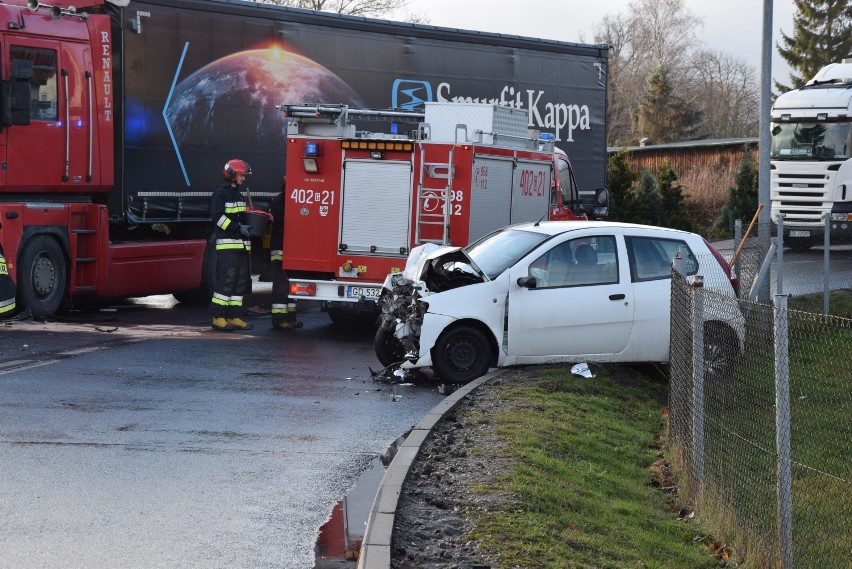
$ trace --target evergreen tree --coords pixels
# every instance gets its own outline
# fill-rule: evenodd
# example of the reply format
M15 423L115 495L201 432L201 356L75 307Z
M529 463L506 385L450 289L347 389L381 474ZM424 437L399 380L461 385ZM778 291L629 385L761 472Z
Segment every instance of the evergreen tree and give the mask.
M694 225L685 210L686 198L683 193L683 186L677 182L679 178L668 162L664 162L658 171L656 179L656 189L659 195L661 226L690 231L694 230Z
M747 223L753 218L758 206L758 183L759 171L750 151L745 146L738 171L734 175L734 185L729 187L727 200L722 217L716 225L720 228L727 226L730 230L733 220L740 219Z
M625 221L629 219L629 213L635 206L635 196L632 189L639 176L630 167L627 150L622 149L608 160L608 188L610 192L610 217L616 220Z
M640 137L648 137L655 143L674 142L693 139L700 124L702 113L691 102L675 94L673 84L667 67L661 65L649 76L645 90L640 99L640 104L636 119L636 134Z
M789 76L792 85L788 86L775 81L775 88L782 92L799 88L812 78L821 68L830 63L839 63L843 58L852 57L852 4L847 0L794 0L797 12L794 17L792 37L782 32L782 40L776 46L780 54L793 70Z
M640 218L635 222L658 226L661 225L662 220L661 209L661 201L655 178L648 170L644 170L641 175L638 192L639 196L640 207L638 213Z

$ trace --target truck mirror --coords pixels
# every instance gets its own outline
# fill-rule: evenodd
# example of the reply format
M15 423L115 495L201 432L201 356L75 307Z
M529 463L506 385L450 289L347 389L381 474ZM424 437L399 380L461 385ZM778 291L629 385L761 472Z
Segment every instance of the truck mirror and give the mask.
M33 63L31 60L21 59L12 59L10 67L10 79L17 81L29 81L33 76Z
M609 190L605 188L598 188L595 193L595 203L593 209L593 214L594 218L602 218L608 216L609 202Z
M537 288L537 281L535 277L531 276L518 277L517 282L518 286L529 289L533 289Z

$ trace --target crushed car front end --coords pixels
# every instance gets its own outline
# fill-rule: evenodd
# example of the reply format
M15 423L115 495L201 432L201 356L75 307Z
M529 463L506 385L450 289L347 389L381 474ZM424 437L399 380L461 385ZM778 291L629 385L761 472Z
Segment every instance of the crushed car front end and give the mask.
M444 328L465 313L457 300L445 297L444 293L472 285L484 283L487 279L469 258L462 249L455 247L441 247L427 244L414 249L409 258L404 271L387 276L380 301L382 313L375 341L376 354L384 366L400 365L408 369L432 366L430 348ZM431 308L433 304L443 307L438 313Z

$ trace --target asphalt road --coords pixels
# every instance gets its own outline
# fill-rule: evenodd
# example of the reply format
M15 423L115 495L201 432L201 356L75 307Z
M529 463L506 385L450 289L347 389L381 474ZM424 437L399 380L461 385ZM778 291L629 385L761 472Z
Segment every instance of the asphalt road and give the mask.
M777 258L772 261L768 276L770 295L779 293L778 278L781 277L783 293L793 296L798 296L822 293L825 287L826 279L824 275L824 251L822 247L814 247L806 251L796 252L786 247L783 254L784 270L779 272ZM852 288L852 245L833 245L829 250L828 286L830 290L845 289ZM730 259L736 250L734 240L727 240L713 243L726 259ZM755 257L749 260L750 264L747 270L758 272L763 258Z
M322 312L305 313L303 330L280 332L270 330L268 316L257 315L251 332L221 333L211 331L205 309L177 306L169 297L119 303L119 308L72 313L59 322L16 322L0 330L0 569L300 568L314 566L314 548L319 528L366 467L442 399L436 385L390 386L373 382L368 367L377 367L369 332L348 330L340 333Z

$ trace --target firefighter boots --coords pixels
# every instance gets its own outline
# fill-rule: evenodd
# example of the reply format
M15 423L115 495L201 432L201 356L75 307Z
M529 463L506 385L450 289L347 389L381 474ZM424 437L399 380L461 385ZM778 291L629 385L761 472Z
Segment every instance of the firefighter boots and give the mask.
M214 317L212 320L212 329L220 331L231 331L235 330L235 326L222 317Z
M277 313L273 315L273 329L297 329L302 327L304 324L296 319L296 303L290 303L286 305L282 305L278 308Z
M230 324L234 329L245 330L249 330L253 328L252 324L245 321L238 317L226 320Z

